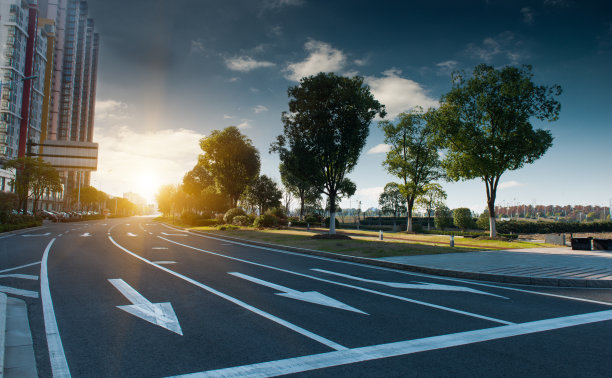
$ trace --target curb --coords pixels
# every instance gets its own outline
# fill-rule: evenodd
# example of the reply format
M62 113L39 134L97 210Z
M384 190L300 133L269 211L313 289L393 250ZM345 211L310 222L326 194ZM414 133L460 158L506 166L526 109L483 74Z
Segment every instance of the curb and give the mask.
M6 324L7 302L7 295L0 292L0 378L4 377L4 364L5 352L6 330Z
M269 248L283 249L292 252L363 264L419 273L457 278L491 282L540 286L567 287L596 288L612 288L612 280L599 280L537 277L504 275L473 272L467 272L447 269L433 268L399 263L369 258L352 256L316 250L288 246L266 243L228 236L208 233L203 231L191 230L185 228L172 225L167 225L169 226L185 230L191 232L223 239L244 242L257 246Z

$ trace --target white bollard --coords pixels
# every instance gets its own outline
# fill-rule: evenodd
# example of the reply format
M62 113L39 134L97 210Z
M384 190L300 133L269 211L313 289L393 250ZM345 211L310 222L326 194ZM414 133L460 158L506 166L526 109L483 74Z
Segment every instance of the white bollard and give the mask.
M450 247L454 247L454 235L450 235Z
M310 230L310 226L308 222L307 225L307 230Z
M383 240L383 231L381 230L379 230L379 240Z

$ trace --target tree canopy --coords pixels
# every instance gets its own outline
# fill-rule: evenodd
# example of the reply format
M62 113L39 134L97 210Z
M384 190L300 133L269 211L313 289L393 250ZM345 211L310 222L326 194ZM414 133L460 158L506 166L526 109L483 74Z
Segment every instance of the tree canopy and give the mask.
M322 192L329 196L331 218L335 218L336 198L347 173L351 172L356 165L369 133L369 126L375 115L385 116L384 106L374 99L368 86L364 84L363 78L356 76L352 78L338 76L332 73L320 73L313 76L302 78L300 84L288 89L289 103L289 112L283 112L282 119L284 126L283 134L271 149L281 151L281 161L283 161L283 153L290 151L299 156L306 156L312 164L301 167L305 172L296 176L308 179L313 186L321 185ZM330 233L335 233L335 221L330 221Z
M246 189L241 198L241 203L244 202L248 205L258 208L260 215L264 214L268 209L275 207L279 207L281 204L282 193L275 182L266 175L262 175L252 182Z
M490 235L495 237L495 205L496 193L500 178L504 172L518 169L537 160L551 147L553 138L549 130L534 129L531 123L531 119L554 121L558 119L561 104L555 98L562 93L560 85L545 86L533 84L532 66L513 67L509 66L498 69L483 63L475 67L471 78L466 78L463 72L453 73L453 88L441 98L441 104L434 118L434 124L438 141L446 151L442 164L449 179L454 180L481 178L485 183L490 220Z
M385 135L385 143L391 146L383 164L389 172L402 180L403 184L399 187L406 200L407 208L407 232L412 231L412 211L416 200L425 193L425 186L433 181L439 179L442 175L437 147L435 143L433 130L429 122L430 112L425 114L420 106L408 112L402 113L398 116L399 120L395 124L389 121L383 121L379 123Z
M248 185L258 177L260 169L260 156L258 150L253 146L252 141L240 132L236 126L230 126L221 131L217 130L213 131L211 135L200 140L200 146L204 153L200 158L198 163L209 172L221 193L226 194L230 197L232 207L236 207L237 201Z
M383 213L393 213L393 217L397 217L401 212L406 211L405 202L405 196L401 193L399 183L391 182L386 184L383 191L379 197L379 204Z
M42 159L26 156L11 160L4 164L5 168L11 168L15 169L15 192L18 198L18 208L23 210L24 214L27 207L27 202L31 195L33 199L33 209L37 210L38 201L46 191L54 192L58 192L62 191L61 179L56 169Z

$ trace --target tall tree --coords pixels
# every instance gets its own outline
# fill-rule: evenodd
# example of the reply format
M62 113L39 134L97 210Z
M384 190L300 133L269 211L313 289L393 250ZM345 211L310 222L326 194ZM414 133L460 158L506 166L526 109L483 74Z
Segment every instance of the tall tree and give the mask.
M441 185L437 183L431 183L424 186L424 192L422 196L417 199L417 204L421 206L426 210L427 215L427 219L428 231L430 228L430 220L432 212L439 206L443 204L443 202L447 197L447 193L443 190Z
M434 118L436 133L441 144L447 150L442 163L448 178L455 181L479 178L484 181L486 187L487 205L490 216L490 237L496 236L495 219L495 207L496 193L500 178L504 172L518 169L537 160L551 147L553 138L549 130L534 129L531 123L531 119L554 121L558 119L561 104L554 98L562 93L560 85L545 86L533 84L532 66L494 68L485 64L481 64L475 67L472 78L466 78L464 73L453 73L453 88L441 98L441 105Z
M383 121L379 123L385 135L385 143L391 147L383 164L388 172L400 178L403 182L400 189L406 200L407 210L407 231L412 232L412 213L415 202L420 196L424 194L426 185L440 178L442 174L438 152L434 139L433 130L429 122L430 112L425 114L419 106L409 112L398 115L399 121L395 124L389 121Z
M292 162L288 161L288 159L298 159L298 157L293 156L285 158L284 163L282 155L281 155L281 163L279 166L281 176L281 180L285 188L292 194L299 199L300 206L299 215L299 219L303 220L306 204L314 202L318 200L321 194L321 186L314 184L311 182L317 180L309 180L305 177L299 177L300 172L299 168L292 170L288 167ZM291 154L288 151L287 154ZM295 169L296 165L293 166Z
M4 167L15 169L14 187L18 198L18 208L22 210L26 214L28 198L33 197L33 210L37 209L39 200L46 191L58 192L62 190L61 181L59 174L56 169L46 162L39 158L25 156L5 162Z
M230 198L232 207L236 207L237 202L244 189L258 177L260 169L260 156L258 150L253 146L252 141L240 132L236 126L230 126L221 131L217 130L213 131L211 135L200 140L200 146L204 153L200 158L198 164L201 164L212 176L221 193L227 194Z
M383 213L393 213L393 217L397 217L402 211L406 211L405 202L405 198L400 190L399 183L391 182L386 184L383 191L379 197L379 204Z
M283 112L282 117L284 128L283 136L277 140L278 147L291 151L297 146L311 157L312 165L304 168L310 173L305 177L317 178L312 184L322 183L322 192L329 196L330 210L330 234L335 234L336 198L346 175L352 171L356 164L369 134L369 126L375 115L386 116L384 106L374 99L368 86L364 84L363 78L356 76L352 78L337 76L332 73L320 73L313 76L302 78L299 85L288 88L289 104L289 112Z
M175 202L175 198L177 190L176 186L172 185L165 185L160 187L156 195L156 199L158 206L159 211L166 217L174 214Z

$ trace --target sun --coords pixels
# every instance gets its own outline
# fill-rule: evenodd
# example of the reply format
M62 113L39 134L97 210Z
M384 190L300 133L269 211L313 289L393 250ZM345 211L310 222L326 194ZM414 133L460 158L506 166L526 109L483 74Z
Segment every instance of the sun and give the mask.
M149 171L145 171L138 174L136 183L135 187L135 191L146 199L149 204L155 201L155 195L160 185L159 176L155 172Z

